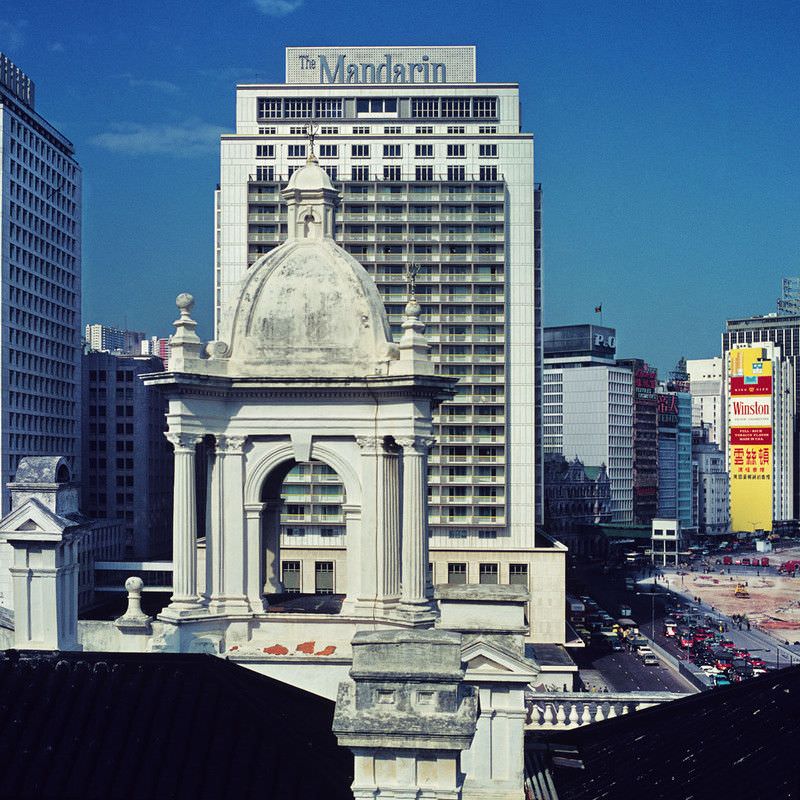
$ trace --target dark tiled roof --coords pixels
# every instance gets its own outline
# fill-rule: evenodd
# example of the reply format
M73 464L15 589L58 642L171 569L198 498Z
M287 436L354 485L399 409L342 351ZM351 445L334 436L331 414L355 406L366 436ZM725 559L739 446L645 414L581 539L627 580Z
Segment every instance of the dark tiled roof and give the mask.
M542 744L550 752L546 771L552 780L559 800L628 800L635 797L650 800L757 800L769 798L788 800L800 797L800 769L797 758L797 744L800 733L800 667L792 667L725 688L720 688L565 733L528 734L525 763L537 782L543 781Z
M15 652L8 651L0 656L0 799L161 800L247 798L286 800L319 797L351 800L352 754L338 745L331 731L334 703L209 655Z

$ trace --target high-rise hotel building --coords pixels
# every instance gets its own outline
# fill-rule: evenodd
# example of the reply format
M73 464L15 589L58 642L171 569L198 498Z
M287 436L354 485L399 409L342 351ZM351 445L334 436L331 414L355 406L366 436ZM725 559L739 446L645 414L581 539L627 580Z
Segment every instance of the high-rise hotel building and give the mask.
M286 238L286 209L278 192L308 155L307 121L315 121L315 154L342 194L335 239L371 272L385 301L393 331L397 338L408 288L404 272L410 263L420 267L416 285L433 357L442 373L460 378L457 398L441 407L436 420L436 443L430 459L431 549L435 581L507 582L515 569L521 582L522 562L512 551L534 547L534 524L541 519L539 410L541 377L541 330L540 189L534 181L533 136L521 130L518 83L477 83L474 47L420 47L286 48L286 83L238 85L235 133L221 136L221 182L216 197L216 336L226 341L229 322L222 314L247 268ZM330 546L344 533L339 483L324 465L299 465L285 483L284 545ZM476 552L475 558L455 558L453 550ZM480 554L507 550L512 554L494 559Z
M2 297L0 331L2 342L0 397L0 477L3 514L10 509L7 485L24 455L65 455L75 476L80 472L80 434L81 342L80 319L81 275L81 174L71 143L34 110L34 83L6 57L0 53L0 258L2 262Z

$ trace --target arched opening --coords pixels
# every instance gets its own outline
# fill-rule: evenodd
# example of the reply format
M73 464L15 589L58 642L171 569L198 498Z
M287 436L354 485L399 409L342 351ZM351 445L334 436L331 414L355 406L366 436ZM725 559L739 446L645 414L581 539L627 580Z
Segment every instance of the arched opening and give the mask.
M264 573L262 583L270 611L303 610L338 613L345 594L347 541L345 512L346 493L343 481L334 468L318 459L300 463L292 459L277 465L266 477L262 485L260 498L263 504L261 523L262 562Z
M62 484L65 483L69 483L71 479L71 476L69 468L65 463L61 463L58 467L56 471L56 483Z
M317 239L317 222L314 217L313 213L309 211L303 218L303 236L307 239Z

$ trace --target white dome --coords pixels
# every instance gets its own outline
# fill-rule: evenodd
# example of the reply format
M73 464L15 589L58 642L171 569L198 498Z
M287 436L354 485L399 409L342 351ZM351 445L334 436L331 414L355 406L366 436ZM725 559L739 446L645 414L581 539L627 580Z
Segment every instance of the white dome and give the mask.
M231 327L229 374L305 377L362 377L386 371L386 362L397 358L398 350L391 340L389 324L383 303L372 279L360 263L330 239L289 241L267 254L252 266L241 288Z
M320 168L315 159L309 161L302 167L294 172L291 176L284 190L315 191L326 189L331 191L335 190L326 171Z

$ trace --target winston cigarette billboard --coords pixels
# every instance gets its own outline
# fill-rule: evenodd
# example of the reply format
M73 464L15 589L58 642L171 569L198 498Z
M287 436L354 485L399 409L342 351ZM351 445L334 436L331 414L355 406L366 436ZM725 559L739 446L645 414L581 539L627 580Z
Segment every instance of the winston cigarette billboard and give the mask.
M764 358L762 347L736 349L729 351L728 375L729 387L728 419L731 526L734 531L771 530L773 513L773 465L772 362Z

